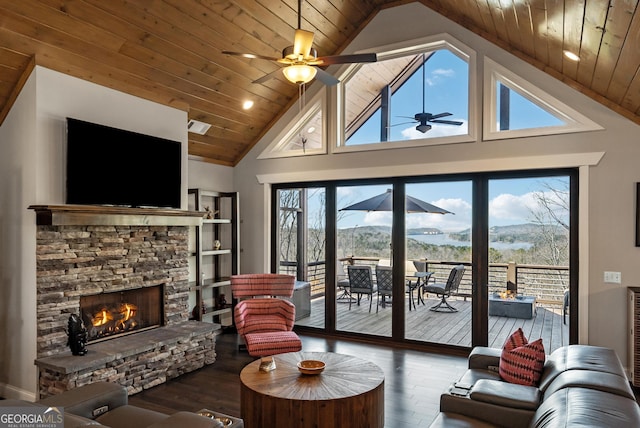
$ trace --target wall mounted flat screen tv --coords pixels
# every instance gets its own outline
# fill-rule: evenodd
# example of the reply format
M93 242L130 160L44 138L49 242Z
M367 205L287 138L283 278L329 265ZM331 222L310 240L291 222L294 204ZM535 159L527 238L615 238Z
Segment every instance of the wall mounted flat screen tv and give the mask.
M97 205L107 205L137 207L180 208L181 198L181 142L151 136L83 121L67 117L67 139L66 200L67 204Z

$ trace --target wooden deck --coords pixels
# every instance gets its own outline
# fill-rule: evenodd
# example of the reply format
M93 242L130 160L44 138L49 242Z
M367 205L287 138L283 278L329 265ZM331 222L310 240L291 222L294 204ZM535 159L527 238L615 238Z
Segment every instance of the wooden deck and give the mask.
M437 303L438 299L426 299L426 305L419 304L416 310L408 311L408 302L406 306L406 339L435 343L471 347L471 298L448 299L459 311L454 313L434 312L428 309ZM542 337L546 353L550 353L554 350L569 343L568 324L563 324L562 309L558 307L537 305L535 318L529 319L521 319L493 316L489 316L489 346L500 348L508 336L520 326L526 335L531 341ZM376 296L369 314L369 301L363 297L360 307L353 303L350 311L348 301L337 301L337 330L391 337L391 306L380 307L376 313ZM296 321L296 325L324 328L324 298L316 298L311 301L311 316Z

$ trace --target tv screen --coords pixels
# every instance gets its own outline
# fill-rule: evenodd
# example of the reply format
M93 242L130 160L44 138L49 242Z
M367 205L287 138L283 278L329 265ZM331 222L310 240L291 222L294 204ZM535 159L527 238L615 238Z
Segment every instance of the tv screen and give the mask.
M67 157L66 196L67 204L107 205L139 207L180 208L181 196L181 142L174 141L87 122L67 117Z

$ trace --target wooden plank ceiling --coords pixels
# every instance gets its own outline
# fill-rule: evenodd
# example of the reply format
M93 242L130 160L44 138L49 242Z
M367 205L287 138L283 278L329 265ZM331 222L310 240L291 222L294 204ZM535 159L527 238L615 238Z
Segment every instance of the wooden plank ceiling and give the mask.
M280 77L259 85L250 82L277 69L278 65L269 61L223 55L222 49L279 57L283 48L292 44L294 30L297 26L298 0L0 0L0 123L4 120L22 85L34 65L39 65L147 99L186 110L190 118L213 124L205 136L189 133L189 155L209 162L232 166L238 163L269 127L297 97L297 87ZM513 53L635 122L640 124L640 16L635 0L420 0L427 6ZM380 9L407 2L376 0L305 0L302 7L302 28L315 33L314 45L320 56L338 54ZM573 62L562 56L565 49L578 53L581 61ZM241 105L244 100L254 100L255 106L246 112Z

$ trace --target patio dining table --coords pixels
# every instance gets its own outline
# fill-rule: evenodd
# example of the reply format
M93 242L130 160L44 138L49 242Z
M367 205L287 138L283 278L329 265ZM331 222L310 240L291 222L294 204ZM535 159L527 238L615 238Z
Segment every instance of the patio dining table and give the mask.
M417 290L417 299L419 303L425 304L424 298L420 291L420 289L426 285L430 278L433 274L433 272L416 271L412 274L416 279L415 283L410 279L407 284L409 296L409 310L416 309L416 304L413 298L413 292Z

